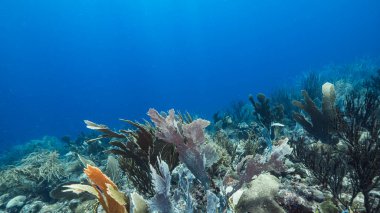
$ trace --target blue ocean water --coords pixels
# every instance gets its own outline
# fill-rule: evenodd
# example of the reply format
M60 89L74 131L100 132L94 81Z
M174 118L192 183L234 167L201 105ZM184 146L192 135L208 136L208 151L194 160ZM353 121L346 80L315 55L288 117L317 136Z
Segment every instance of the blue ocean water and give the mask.
M86 129L82 120L87 119L113 126L121 125L117 118L143 119L150 106L162 111L171 108L194 113L209 119L212 114L235 100L246 100L248 95L260 92L269 93L275 88L294 83L295 76L331 63L346 63L361 57L376 57L380 55L380 1L374 0L355 1L351 0L312 0L308 1L296 0L285 1L277 0L260 1L254 0L136 0L111 0L107 1L93 0L2 0L0 7L0 146L6 147L45 135L74 135Z

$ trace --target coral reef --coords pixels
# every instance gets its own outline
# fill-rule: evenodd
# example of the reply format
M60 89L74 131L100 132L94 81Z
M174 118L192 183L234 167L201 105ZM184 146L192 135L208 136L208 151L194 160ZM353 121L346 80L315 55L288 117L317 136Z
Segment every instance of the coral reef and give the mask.
M0 157L0 212L26 212L30 213L55 212L136 212L140 213L151 212L285 212L294 213L359 212L376 213L380 211L380 128L379 69L370 62L359 61L349 65L326 67L323 71L308 74L301 83L277 91L269 98L259 93L256 99L251 96L249 100L253 106L241 101L232 103L228 108L215 114L213 123L188 113L176 113L173 109L163 113L151 108L147 113L150 120L142 123L125 120L126 128L118 130L86 120L87 129L96 130L89 133L81 133L75 140L66 135L60 139L53 137L45 137L10 149ZM290 100L301 98L293 92L302 89L303 102ZM322 80L332 81L322 85Z

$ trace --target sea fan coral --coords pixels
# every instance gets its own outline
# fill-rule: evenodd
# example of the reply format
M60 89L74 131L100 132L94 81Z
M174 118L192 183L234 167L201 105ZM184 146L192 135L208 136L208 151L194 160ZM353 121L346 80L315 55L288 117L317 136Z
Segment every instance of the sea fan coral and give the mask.
M156 193L154 197L151 199L150 204L150 210L155 211L163 212L167 212L168 213L173 212L173 207L170 200L170 192L171 176L170 171L168 166L165 162L160 159L157 160L159 169L158 171L151 165L150 167L152 174L153 181L154 187Z
M204 130L211 122L201 119L197 119L188 124L184 124L179 121L175 119L175 112L172 108L169 112L168 116L164 117L159 114L155 109L151 109L147 112L151 119L158 129L156 136L161 139L168 143L176 145L176 149L179 154L179 158L189 169L202 183L207 189L208 186L209 178L206 172L204 161L204 158L201 153L200 146L204 142L205 138L204 134Z
M236 170L240 178L240 180L238 184L232 192L236 191L239 188L245 183L250 182L254 176L257 176L264 172L268 172L272 171L277 173L284 172L286 167L283 162L284 156L291 154L293 149L287 143L289 139L285 139L280 145L274 146L272 151L270 154L269 152L264 155L255 154L255 156L249 155L243 158L238 164Z

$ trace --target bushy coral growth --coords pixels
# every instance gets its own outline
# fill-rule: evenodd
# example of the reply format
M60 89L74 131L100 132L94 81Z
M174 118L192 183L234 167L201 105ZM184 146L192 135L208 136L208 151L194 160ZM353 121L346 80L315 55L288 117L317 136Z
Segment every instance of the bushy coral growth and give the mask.
M335 93L334 86L330 83L325 83L322 87L323 96L323 100L321 110L318 109L318 108L306 91L302 91L304 99L304 103L297 101L293 101L293 104L308 114L310 118L309 122L301 113L295 112L293 117L303 128L313 136L325 143L333 144L338 142L333 133L336 133L337 123L337 114L335 104Z
M309 168L320 183L326 188L331 191L333 198L347 208L352 205L359 192L363 193L366 212L377 212L380 210L379 199L370 195L372 190L376 188L380 182L380 119L379 115L380 109L380 102L376 94L371 91L367 91L363 93L359 92L353 92L346 96L346 100L342 112L338 113L334 113L335 119L330 121L326 124L321 120L314 120L312 124L317 123L328 125L335 125L335 132L340 144L333 144L327 145L319 144L305 145L305 139L299 138L297 142L293 143L295 147L294 156ZM330 138L330 132L324 131L319 133L319 138ZM324 99L324 108L335 110L333 106L334 101L326 104ZM343 186L343 180L349 180L350 186ZM342 193L351 193L350 198L344 197ZM306 129L310 131L305 125Z
M347 97L345 108L344 125L340 133L340 137L346 145L347 163L350 169L353 182L353 186L354 190L362 192L364 196L366 209L368 213L380 211L380 205L375 206L376 200L374 200L370 197L370 193L380 182L380 118L379 114L380 110L380 101L376 95L370 91L363 94L353 94Z
M137 129L135 131L127 130L121 130L118 132L113 131L104 125L100 125L90 121L85 121L88 128L99 131L103 133L100 137L90 140L90 142L104 138L113 139L108 143L113 146L108 152L109 152L118 156L120 166L134 186L138 189L139 193L146 195L151 198L154 194L152 179L151 174L150 165L156 166L158 155L160 157L169 163L169 168L172 169L178 164L178 156L174 151L174 145L166 145L166 143L160 140L155 137L155 129L148 124L141 124L127 120L123 120Z
M52 185L56 184L65 179L64 166L59 160L59 154L56 152L34 152L29 155L25 158L21 160L20 165L13 167L7 169L0 172L0 191L3 193L21 193L19 192L30 193L39 196L44 199L48 199L48 189L52 187Z
M269 130L273 122L282 122L283 117L284 113L283 111L284 109L282 105L281 104L271 108L270 101L264 94L259 93L257 96L257 101L252 97L254 96L249 96L249 99L252 104L254 108L254 113L256 117L258 122L262 124L263 126Z

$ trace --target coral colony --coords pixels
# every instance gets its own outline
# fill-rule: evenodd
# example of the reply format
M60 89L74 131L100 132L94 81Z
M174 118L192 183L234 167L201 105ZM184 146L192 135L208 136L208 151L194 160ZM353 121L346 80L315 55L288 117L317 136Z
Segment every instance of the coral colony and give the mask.
M275 213L280 212L301 213L359 212L380 213L380 71L374 66L363 66L361 61L349 65L326 68L321 74L311 73L300 80L298 86L279 89L270 96L261 94L233 104L227 109L214 114L212 122L187 113L179 113L172 109L166 112L160 112L152 108L147 113L150 120L142 122L122 120L127 128L118 130L87 120L83 121L93 133L79 135L77 139L46 137L14 148L0 158L3 166L0 171L0 212L104 212L108 213L145 212L211 212L234 212ZM355 78L358 72L368 74L366 78Z

